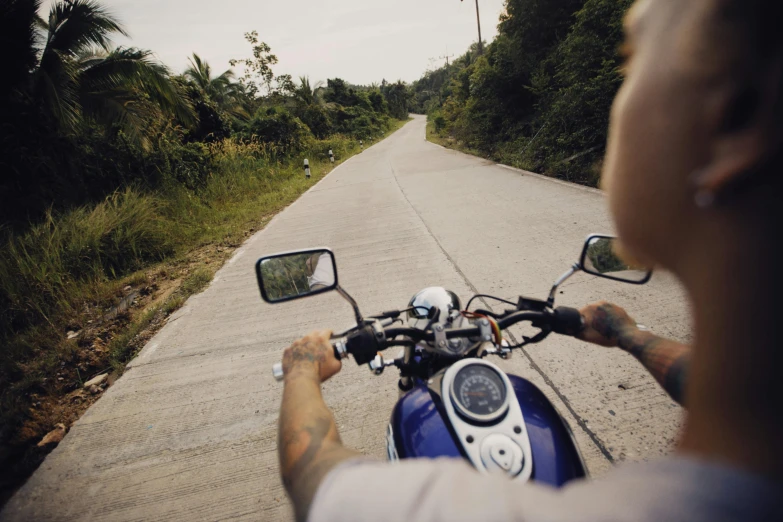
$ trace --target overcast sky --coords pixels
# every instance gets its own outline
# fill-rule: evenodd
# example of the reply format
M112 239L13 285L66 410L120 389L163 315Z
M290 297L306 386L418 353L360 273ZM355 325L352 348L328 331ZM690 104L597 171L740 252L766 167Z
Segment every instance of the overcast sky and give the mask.
M274 74L308 75L313 82L331 77L340 77L352 83L359 84L401 79L408 82L415 80L431 65L430 59L448 54L461 55L477 37L475 0L186 0L102 0L102 4L108 7L131 35L131 39L117 38L115 43L149 49L155 52L160 60L178 73L186 67L188 56L195 52L208 61L217 74L228 68L228 59L250 57L252 48L243 38L245 32L257 30L261 40L269 44L279 60ZM480 0L483 40L490 41L496 36L498 19L505 0ZM433 65L438 66L446 61L439 58ZM43 3L46 13L51 0Z

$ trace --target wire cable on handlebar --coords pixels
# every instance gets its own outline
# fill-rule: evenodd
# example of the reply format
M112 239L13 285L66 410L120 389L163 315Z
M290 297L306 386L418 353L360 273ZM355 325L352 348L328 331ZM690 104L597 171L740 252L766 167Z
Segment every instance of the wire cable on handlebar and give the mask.
M481 313L466 311L460 312L462 316L471 319L482 318L488 320L493 329L493 333L495 338L495 342L499 347L502 343L503 338L502 336L502 332L495 318Z
M516 307L517 303L512 302L505 299L490 295L486 294L477 294L472 296L468 302L465 308L466 311L469 311L470 305L475 299L480 298L486 298L495 300Z

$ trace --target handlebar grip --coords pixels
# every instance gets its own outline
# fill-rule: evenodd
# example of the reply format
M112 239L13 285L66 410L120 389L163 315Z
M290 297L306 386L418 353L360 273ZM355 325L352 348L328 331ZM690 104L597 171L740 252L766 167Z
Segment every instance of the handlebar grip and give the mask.
M283 380L284 376L284 373L282 363L275 363L272 367L272 371L274 379L279 382Z
M334 351L335 358L340 359L347 357L347 351L345 342L343 339L339 339L331 344ZM276 381L281 382L284 378L284 372L283 368L282 363L275 363L272 367L272 374Z
M571 336L576 336L582 331L584 323L581 313L578 309L567 307L559 307L554 310L554 320L552 326L552 330L556 333Z

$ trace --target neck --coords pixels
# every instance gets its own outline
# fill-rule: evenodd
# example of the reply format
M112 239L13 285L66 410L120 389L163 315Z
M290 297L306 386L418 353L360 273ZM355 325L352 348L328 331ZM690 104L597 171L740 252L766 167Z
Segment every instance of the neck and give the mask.
M691 265L684 267L680 274L691 297L695 312L695 341L685 401L689 411L685 429L679 448L681 452L775 478L783 478L783 387L781 381L783 357L783 302L780 298L783 280L778 252L774 252L777 237L760 237L758 232L752 235L732 234L724 228L717 231L712 240L708 237L701 243ZM733 236L738 241L728 241Z

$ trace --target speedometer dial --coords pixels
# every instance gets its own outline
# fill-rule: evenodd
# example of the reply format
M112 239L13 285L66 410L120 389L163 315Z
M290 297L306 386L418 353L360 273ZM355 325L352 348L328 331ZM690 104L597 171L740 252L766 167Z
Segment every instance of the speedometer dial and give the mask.
M471 364L461 369L454 377L451 390L453 401L460 412L467 417L481 422L485 422L493 420L504 414L508 406L506 385L503 379L494 369L482 364Z

